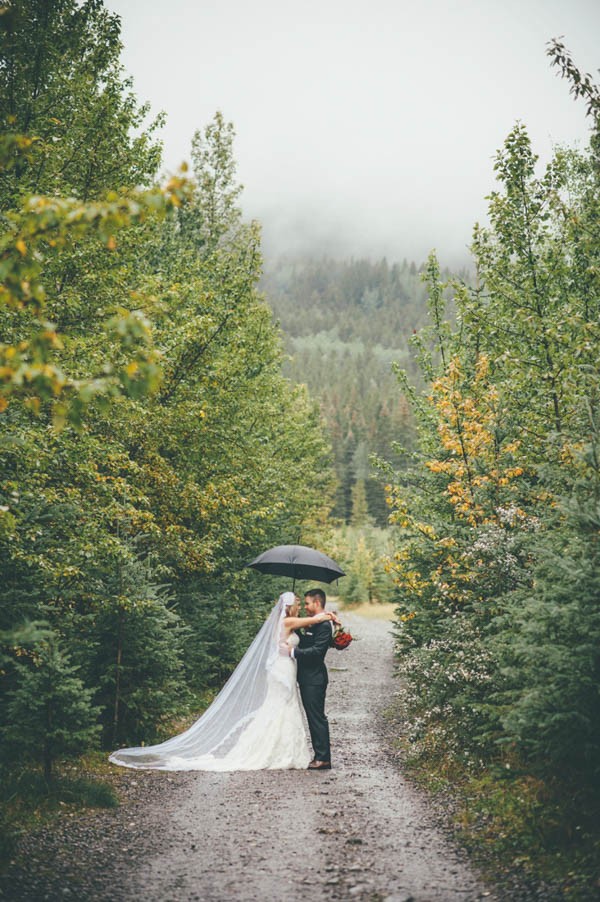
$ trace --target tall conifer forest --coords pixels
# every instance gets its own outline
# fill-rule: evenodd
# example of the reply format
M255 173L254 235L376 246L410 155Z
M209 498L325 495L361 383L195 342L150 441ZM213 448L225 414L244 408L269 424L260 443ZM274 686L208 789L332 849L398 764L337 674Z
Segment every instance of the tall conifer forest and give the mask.
M524 123L513 126L494 160L497 187L489 199L488 225L474 227L469 268L452 275L433 252L425 263L310 258L261 261L260 224L243 221L234 150L234 127L219 113L196 128L187 165L171 177L161 178L161 123L138 98L121 64L120 20L98 0L18 0L0 14L0 790L3 801L15 799L25 774L37 773L47 791L71 757L164 738L210 701L239 661L280 589L245 566L252 557L272 545L301 541L343 558L352 549L345 600L394 602L399 690L388 713L406 768L440 788L463 789L462 826L466 836L526 872L542 860L546 875L570 881L571 896L590 881L590 864L599 851L600 780L600 90L557 39L548 44L549 63L589 119L591 141L583 148L559 147L542 171ZM13 831L9 808L0 826Z
M384 258L376 262L363 259L340 261L325 257L289 260L285 258L268 261L261 283L285 336L287 355L283 370L293 381L306 383L312 395L319 399L333 450L337 480L333 516L346 523L353 519L352 493L357 483L364 483L369 515L381 526L386 525L388 514L382 480L372 478L371 456L375 455L401 466L404 458L400 447L414 447L415 425L406 397L399 390L393 366L407 367L416 379L419 375L410 352L410 338L425 323L427 290L422 278L422 267L407 261L391 264Z

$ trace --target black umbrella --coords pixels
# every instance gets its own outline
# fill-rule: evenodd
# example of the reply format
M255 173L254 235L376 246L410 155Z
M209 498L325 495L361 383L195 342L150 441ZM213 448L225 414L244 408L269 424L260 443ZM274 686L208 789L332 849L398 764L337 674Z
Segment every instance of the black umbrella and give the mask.
M309 579L329 583L338 578L345 575L337 563L323 553L309 547L300 545L280 545L269 550L260 555L247 566L266 574L286 576L301 580Z

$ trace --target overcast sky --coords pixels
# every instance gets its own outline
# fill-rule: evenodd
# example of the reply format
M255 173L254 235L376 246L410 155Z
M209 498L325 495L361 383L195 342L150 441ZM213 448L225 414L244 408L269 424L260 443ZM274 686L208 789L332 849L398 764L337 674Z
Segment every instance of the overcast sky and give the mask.
M517 119L525 122L541 160L548 160L553 143L586 143L589 130L582 103L573 101L564 82L549 68L545 42L562 34L579 67L596 75L600 66L600 2L592 0L336 0L105 0L107 6L122 17L125 69L133 76L137 96L168 115L163 135L166 167L171 170L188 157L192 133L209 122L217 109L234 123L237 135L235 149L245 215L262 221L267 254L310 252L420 260L435 246L445 264L465 261L473 223L485 217L485 196L493 187L493 157Z

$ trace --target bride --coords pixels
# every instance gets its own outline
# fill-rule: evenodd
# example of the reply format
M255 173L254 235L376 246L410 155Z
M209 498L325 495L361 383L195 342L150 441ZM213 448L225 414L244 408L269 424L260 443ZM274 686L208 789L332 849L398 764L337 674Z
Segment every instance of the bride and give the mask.
M112 763L128 767L174 771L191 770L224 771L296 768L306 768L311 759L304 727L296 678L296 661L289 655L287 646L297 646L299 639L294 630L328 620L337 620L334 614L325 611L310 617L299 617L300 600L293 592L284 592L279 599L234 672L208 709L188 730L158 745L121 749L110 755L109 759Z

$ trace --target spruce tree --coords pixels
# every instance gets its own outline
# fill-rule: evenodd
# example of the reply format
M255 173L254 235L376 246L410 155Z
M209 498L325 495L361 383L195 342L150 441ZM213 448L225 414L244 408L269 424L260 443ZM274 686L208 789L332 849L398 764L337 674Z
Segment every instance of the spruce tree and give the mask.
M93 699L99 704L104 745L109 748L151 740L157 737L157 728L161 721L185 710L185 693L181 648L186 631L178 615L168 607L173 598L156 582L150 561L137 556L132 543L126 543L122 552L123 558L105 578L104 591L108 597L99 606L92 618L81 618L81 650L89 682L97 688Z
M351 494L352 500L351 524L358 527L367 525L370 521L367 499L365 481L363 478L358 478L353 485Z
M99 709L92 705L92 690L85 687L79 675L79 668L73 665L54 636L35 647L31 655L18 658L16 663L17 683L9 698L7 707L8 723L2 731L3 743L11 759L28 758L42 763L46 780L51 781L53 765L58 757L80 754L94 742L100 730L96 720Z
M571 499L560 507L537 540L534 552L538 561L531 589L517 594L510 604L505 622L512 620L510 632L500 631L497 641L509 685L509 689L495 700L500 703L505 736L502 742L514 744L533 768L543 776L559 772L583 786L599 787L600 772L600 596L600 484L597 449L589 451L588 460L595 463L576 487Z

